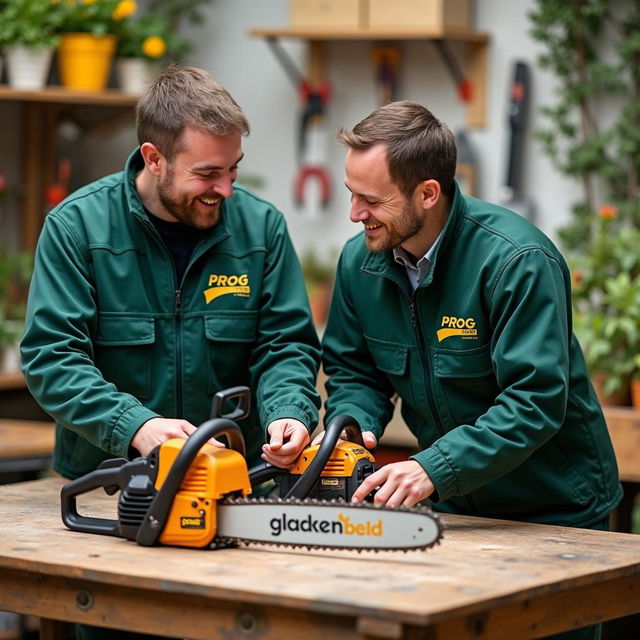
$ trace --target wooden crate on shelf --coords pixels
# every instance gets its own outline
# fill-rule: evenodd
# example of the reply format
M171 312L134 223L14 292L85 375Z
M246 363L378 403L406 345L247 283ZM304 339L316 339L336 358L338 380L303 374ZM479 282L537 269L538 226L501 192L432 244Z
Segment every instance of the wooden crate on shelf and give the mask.
M414 29L421 28L446 29L471 29L471 0L369 0L368 20L370 28L403 28Z
M367 0L289 0L289 21L291 27L312 28L334 28L355 29L367 27Z

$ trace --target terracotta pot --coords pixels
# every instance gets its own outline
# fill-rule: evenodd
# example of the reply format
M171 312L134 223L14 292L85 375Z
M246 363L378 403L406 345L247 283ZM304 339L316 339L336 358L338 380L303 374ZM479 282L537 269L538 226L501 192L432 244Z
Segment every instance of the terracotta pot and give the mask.
M622 388L611 393L605 393L604 388L608 375L606 372L592 372L591 377L593 386L599 401L602 406L625 406L629 405L630 399L630 395L629 384L623 384Z
M315 326L319 329L323 329L326 324L332 295L332 284L316 285L311 292L309 297L311 312Z
M632 406L636 409L640 409L640 379L632 379L630 385L631 398L631 402Z

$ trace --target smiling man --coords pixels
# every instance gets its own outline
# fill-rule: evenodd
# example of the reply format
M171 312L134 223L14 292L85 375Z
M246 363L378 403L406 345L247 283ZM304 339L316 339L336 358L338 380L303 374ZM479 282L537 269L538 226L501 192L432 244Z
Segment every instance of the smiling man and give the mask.
M510 211L461 194L455 182L456 148L452 132L420 104L399 101L379 108L352 129L339 132L339 140L346 146L345 185L351 193L350 219L363 230L346 244L341 254L328 324L323 337L323 367L328 376L326 422L342 412L353 416L362 424L366 445L373 448L393 413L392 397L401 397L403 418L419 443L419 452L406 461L388 464L367 478L353 496L357 502L377 488L375 503L410 506L428 498L439 511L606 530L609 515L621 498L615 459L604 419L588 377L580 348L572 332L570 278L564 259L548 238L523 218ZM557 636L564 639L596 639L600 633L596 627Z
M314 387L320 355L316 331L312 323L301 270L281 212L245 189L234 185L242 156L242 138L250 132L248 122L234 99L203 70L175 65L160 75L141 98L136 111L139 146L128 159L123 172L103 178L76 191L48 215L38 245L22 351L23 368L31 393L58 424L53 468L72 479L92 470L107 458L147 455L155 446L172 437L185 438L210 415L213 393L238 385L247 385L254 391L250 416L240 422L247 443L249 464L261 462L262 446L279 466L289 466L309 440L309 431L316 427L319 398Z

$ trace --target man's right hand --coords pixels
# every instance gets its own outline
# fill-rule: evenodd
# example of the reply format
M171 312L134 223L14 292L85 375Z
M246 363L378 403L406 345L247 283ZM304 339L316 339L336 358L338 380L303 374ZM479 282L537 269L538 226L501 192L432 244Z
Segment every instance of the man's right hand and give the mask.
M187 438L196 430L196 426L185 420L179 419L171 419L159 417L150 419L144 423L138 430L132 439L131 446L138 450L142 456L146 456L157 446L172 438ZM212 437L208 442L218 447L224 448L224 444Z

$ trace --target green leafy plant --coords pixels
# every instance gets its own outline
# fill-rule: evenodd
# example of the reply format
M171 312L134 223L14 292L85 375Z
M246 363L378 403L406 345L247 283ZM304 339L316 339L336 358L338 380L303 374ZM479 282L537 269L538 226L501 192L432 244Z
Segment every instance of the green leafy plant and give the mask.
M97 36L115 33L120 22L133 15L137 10L137 4L135 0L52 0L52 11L58 12L60 16L60 25L58 29L60 33L91 33Z
M153 14L149 14L141 16L133 16L120 22L115 33L118 37L116 53L117 57L134 58L142 58L152 60L160 59L166 54L168 47L173 41L174 36L171 32L168 22L161 16Z
M310 294L317 288L324 285L332 285L335 273L335 260L321 260L318 255L313 249L309 249L301 256L301 264L306 284Z
M14 342L21 334L25 319L27 294L33 268L33 255L28 252L16 252L0 246L0 346L5 346Z
M59 39L56 33L61 21L60 12L51 9L50 0L4 0L0 5L0 46L11 46L20 45L37 48L56 47Z
M165 57L175 62L180 62L192 48L192 44L189 39L180 34L184 32L184 28L188 25L202 25L205 21L205 16L202 10L205 6L212 4L213 0L149 0L149 13L162 18L169 26L166 42L167 46Z
M532 22L532 36L544 48L538 63L556 76L556 102L541 109L547 126L536 133L543 149L561 173L579 182L582 197L572 206L571 220L557 232L572 268L575 330L582 344L590 371L609 373L605 391L610 392L622 388L634 369L634 355L640 352L640 328L638 324L640 309L640 261L638 257L640 214L640 12L640 3L612 3L607 0L538 0L529 16Z
M550 71L557 77L557 103L542 109L548 125L537 133L543 148L562 173L578 180L582 189L582 199L573 206L573 220L558 232L566 249L579 249L585 237L591 234L594 223L594 213L601 204L610 203L618 209L619 219L637 226L640 222L640 39L638 28L640 21L640 7L638 3L613 3L608 0L537 0L536 7L529 15L533 25L531 33L544 49L538 60L541 67Z

